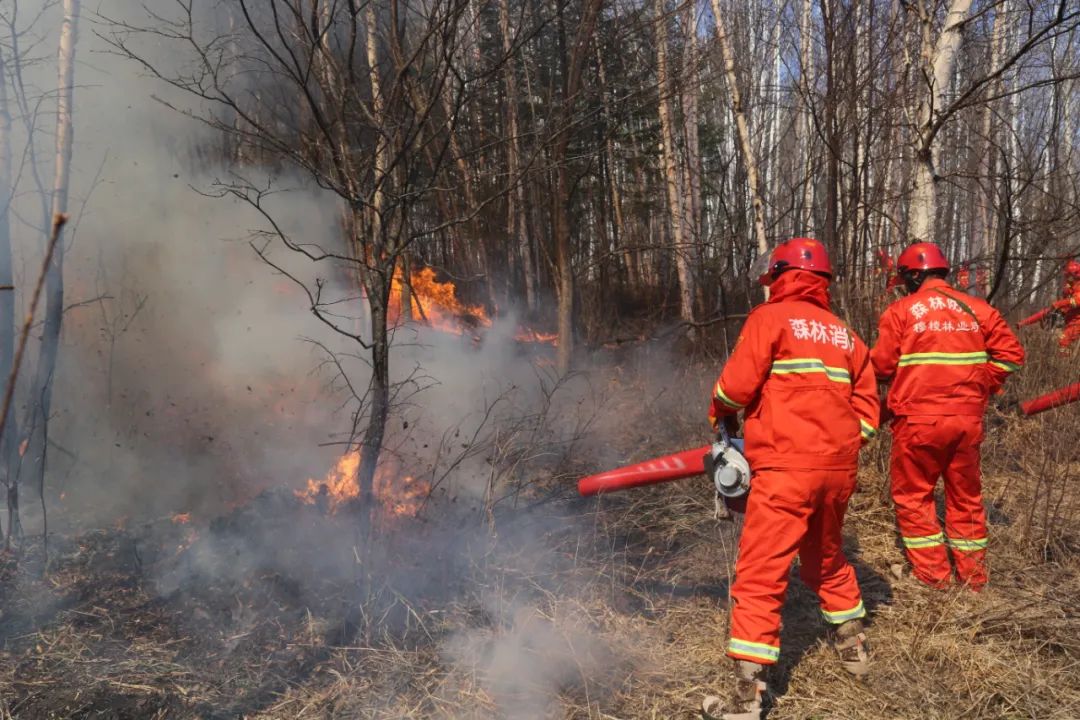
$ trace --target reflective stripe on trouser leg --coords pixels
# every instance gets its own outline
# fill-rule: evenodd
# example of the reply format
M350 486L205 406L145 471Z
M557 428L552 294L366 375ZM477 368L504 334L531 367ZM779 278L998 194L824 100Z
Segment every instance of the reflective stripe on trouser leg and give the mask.
M865 608L861 599L856 606L845 611L829 611L822 609L822 614L825 620L831 624L841 624L852 620L864 618L866 614Z
M890 466L891 490L896 512L898 529L915 577L929 585L939 586L951 580L951 570L941 528L937 518L933 495L934 488L946 462L947 444L941 436L940 418L901 417L893 425L893 441Z
M786 592L791 563L805 534L811 510L809 485L814 480L803 478L804 473L761 471L754 475L754 490L749 494L731 594L732 599L730 637L727 653L731 657L766 664L774 663L779 655L779 635L781 612ZM776 491L783 487L782 498Z
M855 470L843 471L820 471L813 474L821 478L819 502L809 520L807 531L799 550L800 564L799 573L805 584L818 595L823 615L828 622L837 624L866 616L854 571L844 555L842 548L842 528L848 502L855 486Z
M952 553L958 580L978 587L986 584L988 577L985 556L987 531L985 510L981 492L980 461L980 446L983 436L982 420L978 417L957 416L944 419L945 424L952 427L958 438L943 473L945 494L945 534Z
M771 645L743 640L733 637L729 641L726 652L730 656L763 664L773 664L777 662L780 650L778 645Z

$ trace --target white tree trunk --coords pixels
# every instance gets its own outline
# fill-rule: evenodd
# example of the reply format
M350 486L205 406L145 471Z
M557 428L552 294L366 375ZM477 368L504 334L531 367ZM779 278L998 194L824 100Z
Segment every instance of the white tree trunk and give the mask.
M10 207L12 199L12 150L11 140L12 120L8 105L6 69L4 59L4 49L0 47L0 285L13 286L13 268L10 227ZM0 383L6 383L11 371L15 347L16 319L14 290L0 290ZM15 455L14 450L18 429L15 425L14 412L9 410L4 432L0 440L0 471L4 471L4 481L9 483Z
M34 418L29 424L32 429L28 453L30 461L29 479L39 488L43 487L53 380L59 349L64 299L63 266L64 252L61 238L52 256L45 279L46 307L41 344L32 392L35 399ZM51 218L67 214L70 170L73 145L73 108L75 53L80 6L79 0L64 0L58 54L57 120L55 145L56 151L51 211ZM13 505L17 511L18 497L17 485L13 483L9 488L9 511ZM50 239L52 227L48 227L45 233L46 240Z
M768 241L765 228L764 205L761 194L758 166L743 105L736 73L736 64L731 41L726 29L723 11L719 0L711 0L724 66L725 76L732 103L732 108L738 134L739 143L746 167L753 214L754 234L758 252L761 256L768 252Z
M931 47L933 11L922 5L922 53L928 84L922 88L918 117L919 121L912 196L910 210L908 234L911 241L934 241L937 198L936 177L939 144L936 140L935 118L942 107L942 92L949 87L955 69L956 57L962 41L962 28L968 17L972 0L951 0L944 26L935 44Z
M686 196L684 217L687 241L693 243L696 259L701 237L700 227L701 217L701 163L699 133L700 60L697 41L697 18L695 2L685 2L683 23L684 36L683 105L686 179L684 190Z
M812 150L813 146L811 108L813 88L811 82L813 74L812 13L813 0L803 0L800 22L800 83L802 87L803 101L799 119L799 137L801 144L801 158L803 162L803 199L802 210L799 220L799 227L795 228L795 233L801 235L813 234L814 181L812 175Z
M692 276L689 265L688 248L685 237L683 195L676 153L672 104L673 91L668 66L668 20L664 0L654 0L659 100L659 113L661 128L663 161L668 201L672 244L680 286L680 317L687 322L693 322L693 299Z
M979 160L979 179L982 190L978 194L974 228L972 232L972 254L981 265L989 269L994 254L992 229L993 217L993 204L996 193L996 180L993 176L995 147L994 140L994 105L988 101L983 108L982 127L982 150ZM1007 0L995 10L992 33L990 67L994 68L998 67L1003 47L1006 24L1003 14L1009 11ZM991 85L991 95L1000 90L1001 84L999 80Z

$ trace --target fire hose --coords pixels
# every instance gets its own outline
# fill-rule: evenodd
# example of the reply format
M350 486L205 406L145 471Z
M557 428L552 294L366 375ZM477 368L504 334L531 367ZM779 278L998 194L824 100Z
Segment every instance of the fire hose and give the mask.
M1020 408L1024 415L1030 416L1073 402L1080 400L1080 381L1065 387L1021 403Z
M741 498L750 488L751 469L743 454L744 442L739 438L730 438L722 428L715 441L709 445L665 455L581 478L578 483L579 495L585 497L678 480L704 474L712 479L718 496L730 499ZM1030 416L1080 400L1080 381L1073 384L1021 403L1020 408L1024 415Z
M671 481L703 474L710 476L719 494L729 498L738 498L748 492L751 473L749 465L742 453L744 448L743 440L738 438L731 439L722 428L715 441L710 445L683 451L624 466L579 479L578 488L580 496L589 496Z
M1048 307L1033 314L1023 320L1019 321L1018 326L1022 327L1032 325L1038 323L1049 315L1054 311L1054 307Z

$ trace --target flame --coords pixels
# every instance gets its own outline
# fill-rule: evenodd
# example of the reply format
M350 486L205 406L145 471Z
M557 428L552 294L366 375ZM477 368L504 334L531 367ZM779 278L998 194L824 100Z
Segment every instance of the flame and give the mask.
M188 524L191 518L189 513L177 513L172 516L171 521L174 524Z
M452 281L443 282L437 281L433 268L425 267L411 274L409 285L411 292L412 305L410 315L406 320L419 321L437 329L462 335L479 327L489 328L493 322L481 305L465 305L458 299L456 286ZM397 325L402 321L403 310L401 306L404 284L403 275L399 267L393 280L389 312L390 320Z
M542 333L527 327L522 327L517 330L514 337L516 341L524 343L539 343L548 344L554 346L558 345L557 341L558 337L556 333Z
M451 281L441 282L437 280L435 271L429 267L425 267L411 274L409 284L412 301L410 316L404 320L420 322L439 330L460 335L473 332L480 328L491 328L492 320L483 306L463 304L458 298L456 285ZM405 288L402 272L400 268L396 271L392 286L388 319L395 325L403 323L402 292ZM552 333L542 333L527 327L520 327L515 334L515 340L524 343L538 343L557 345L557 335Z
M352 450L341 457L322 480L308 479L304 489L295 491L296 496L305 503L322 505L330 512L336 512L341 505L352 499L359 497L359 487L357 483L357 474L361 459L360 450ZM376 471L374 481L374 493L377 500L389 515L412 517L418 513L429 491L428 484L407 475L399 475L393 462L380 463Z

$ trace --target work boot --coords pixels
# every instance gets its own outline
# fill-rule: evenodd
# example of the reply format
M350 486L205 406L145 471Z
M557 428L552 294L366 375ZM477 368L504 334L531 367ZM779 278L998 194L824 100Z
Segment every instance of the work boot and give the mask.
M702 714L705 720L759 720L762 716L762 706L766 685L764 679L766 668L760 664L736 659L735 666L736 681L733 694L727 703L717 696L707 696L702 702Z
M866 675L869 671L869 648L862 620L854 619L841 624L834 629L833 645L838 652L844 669L853 676L860 677Z

